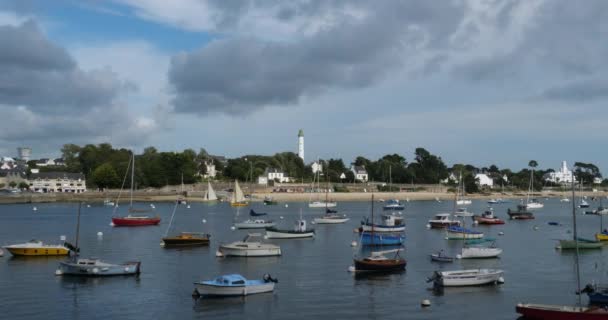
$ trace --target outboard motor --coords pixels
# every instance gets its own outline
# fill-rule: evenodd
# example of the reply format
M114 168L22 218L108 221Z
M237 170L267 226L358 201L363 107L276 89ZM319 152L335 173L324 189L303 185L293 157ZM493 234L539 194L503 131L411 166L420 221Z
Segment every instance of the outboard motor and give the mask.
M270 274L264 274L263 279L265 282L269 282L278 283L278 279L274 278L272 278Z

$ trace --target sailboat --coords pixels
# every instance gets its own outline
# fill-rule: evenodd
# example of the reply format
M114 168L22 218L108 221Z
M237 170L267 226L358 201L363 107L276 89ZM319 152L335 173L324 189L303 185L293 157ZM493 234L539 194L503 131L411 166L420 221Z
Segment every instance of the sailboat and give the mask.
M205 233L197 232L181 232L180 234L173 236L168 236L179 203L176 201L171 217L170 221L164 236L160 244L162 248L163 247L171 247L198 246L202 246L209 245L210 235Z
M114 264L106 262L96 258L92 258L88 259L84 258L77 258L78 254L77 252L72 258L67 261L60 262L59 268L55 272L56 275L79 276L90 276L94 277L126 275L139 275L141 271L141 262L137 261L131 262L127 262L120 264ZM78 244L80 223L81 203L79 203L76 232L76 247Z
M580 185L580 189L581 195L579 199L579 203L578 207L581 208L589 208L590 206L588 202L587 202L582 194L583 188L583 181L581 181Z
M468 205L472 203L473 202L469 199L464 198L465 193L465 189L464 182L462 177L462 173L460 173L459 178L459 184L456 202L457 205Z
M341 215L337 213L337 210L333 210L329 209L328 192L326 192L325 207L325 215L321 217L312 219L315 224L337 224L344 223L350 219L344 214ZM329 180L326 187L327 191L329 188Z
M516 304L516 312L526 318L541 320L562 320L560 319L577 320L608 319L608 310L600 307L585 307L581 306L581 299L580 294L578 296L578 306L551 305L522 303ZM578 241L575 241L575 262L577 281L577 293L581 292L580 283L580 275ZM575 240L577 239L576 211L574 197L574 181L572 184L572 201L573 231L573 236Z
M230 203L232 207L243 207L248 205L248 203L245 198L243 193L239 185L238 180L235 180L235 186L233 194L232 193L231 203Z
M398 199L389 199L383 207L383 210L398 210L396 211L404 210L406 206L402 205ZM393 193L392 192L392 175L391 166L389 166L389 192Z
M405 270L406 266L406 260L399 255L403 248L380 251L372 251L369 256L361 257L356 257L353 259L354 263L354 271L385 271L383 272L400 271ZM376 239L373 225L369 234L370 245L375 245ZM373 211L374 197L372 193L371 204L372 202L372 218L373 216ZM365 236L366 232L362 232L362 243ZM394 256L390 258L385 255L394 254ZM384 243L379 243L377 244L381 245Z
M158 225L162 219L158 215L154 217L151 217L147 215L133 215L129 214L129 215L122 217L112 217L112 225L117 227L126 226L130 227L135 226L141 226ZM133 208L134 175L135 159L134 151L132 153L132 157L130 162L131 170L130 198L129 213L141 212L145 212L148 210L137 209ZM118 207L117 205L114 208L114 215ZM119 202L117 198L116 205ZM129 168L127 166L127 171ZM123 183L124 186L124 180ZM120 192L119 195L120 198Z
M539 209L544 207L544 204L540 202L536 199L534 198L530 199L530 195L532 191L533 183L534 172L534 168L532 168L531 173L530 182L526 200L526 209Z
M329 202L328 199L329 186L327 183L326 192L326 200L324 201L318 201L310 202L309 204L309 208L325 208L327 213L327 208L332 208L337 206L337 202ZM316 178L317 176L317 182L319 185L320 181L320 171L317 171ZM311 194L312 196L312 191L314 191L315 183L315 178L313 177L312 187Z
M371 206L371 220L366 219L362 221L359 230L361 233L361 245L367 245L371 246L378 245L401 245L405 238L400 232L405 229L405 225L402 220L395 220L396 217L390 215L386 215L394 218L388 222L385 219L384 224L380 225L374 223L374 197L372 193Z
M210 182L208 182L208 188L203 197L203 201L211 202L212 201L217 201L218 199L218 198Z

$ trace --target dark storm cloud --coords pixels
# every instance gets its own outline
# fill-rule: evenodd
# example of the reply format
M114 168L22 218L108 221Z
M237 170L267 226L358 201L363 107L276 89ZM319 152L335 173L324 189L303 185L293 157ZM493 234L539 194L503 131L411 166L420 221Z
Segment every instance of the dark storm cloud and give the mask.
M173 102L177 112L206 114L211 112L222 112L230 114L241 114L250 112L268 105L286 105L296 103L303 97L336 88L359 88L368 86L378 81L388 72L401 66L405 54L419 46L436 49L444 46L447 38L456 28L464 13L464 8L443 3L414 1L388 5L374 3L373 8L365 7L365 17L358 19L345 19L329 28L294 42L273 42L256 39L239 37L217 40L195 52L183 53L173 57L169 74L169 80L173 87L175 96ZM283 14L287 20L300 13ZM311 15L311 8L297 9Z
M0 43L2 47L0 51L0 104L9 105L23 105L33 110L37 110L49 113L61 113L78 112L84 108L110 104L119 93L125 90L132 90L134 85L120 81L111 70L102 70L84 71L79 69L75 61L64 49L48 40L38 27L35 22L30 20L19 26L0 26Z

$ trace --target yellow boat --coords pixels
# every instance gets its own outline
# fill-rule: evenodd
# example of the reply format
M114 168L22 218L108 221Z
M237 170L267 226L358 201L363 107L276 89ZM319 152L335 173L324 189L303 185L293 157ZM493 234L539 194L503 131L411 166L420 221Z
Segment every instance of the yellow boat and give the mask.
M596 233L595 236L596 240L601 241L608 241L608 234L606 233Z
M239 185L237 180L235 180L235 186L234 191L232 195L231 202L230 202L232 207L243 207L248 206L248 203Z
M2 247L15 256L67 256L71 252L77 250L72 245L66 242L63 244L45 244L41 241L37 240L32 240L28 242L20 244L15 244Z

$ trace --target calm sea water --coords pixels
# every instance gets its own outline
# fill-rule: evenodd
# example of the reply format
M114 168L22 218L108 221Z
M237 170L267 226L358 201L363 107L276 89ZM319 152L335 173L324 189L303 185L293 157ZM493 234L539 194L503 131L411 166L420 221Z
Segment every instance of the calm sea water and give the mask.
M247 218L249 208L234 209L225 203L214 205L192 204L190 209L180 205L171 231L203 231L213 234L209 248L166 249L159 247L160 239L166 231L174 204L156 203L156 211L163 219L160 227L114 228L109 226L113 208L93 205L82 210L80 245L83 257L98 257L110 262L141 260L143 272L139 278L129 277L86 279L54 276L54 272L62 258L13 258L7 251L0 261L0 297L3 319L225 319L243 318L248 319L404 319L516 319L515 304L521 302L571 304L576 303L573 253L555 251L556 239L571 237L571 205L552 199L544 200L545 208L536 211L536 221L508 221L504 226L476 227L499 240L496 244L505 250L500 259L456 261L452 264L440 265L430 262L428 254L441 249L455 255L460 249L461 242L444 240L443 232L426 228L427 220L436 213L451 211L451 202L417 201L409 202L404 213L407 225L404 255L408 263L406 272L388 275L355 276L347 271L355 251L349 244L357 238L353 231L363 216L370 213L370 204L361 202L340 202L338 209L352 218L348 223L340 225L316 225L316 239L284 240L271 241L281 245L284 256L267 258L215 258L219 243L240 240L247 232L229 229L233 221ZM35 239L58 242L61 234L73 239L75 232L77 204L38 204L35 212L30 205L0 205L0 244L5 245ZM266 272L279 279L274 293L227 299L192 299L193 282L227 273L239 273L250 278L259 278ZM479 267L504 269L506 283L498 286L444 289L443 293L434 293L425 279L438 269L453 270ZM274 206L253 205L254 210L268 212L271 218L289 227L301 212L308 221L322 214L322 209L309 209L306 204L296 202ZM606 249L584 252L581 256L582 282L607 281ZM589 238L600 229L600 217L578 215L579 233ZM506 209L516 203L494 205L497 216L507 219ZM475 201L468 209L478 213L486 207L485 201ZM424 309L419 306L421 299L431 299L432 307ZM549 226L548 221L560 222L564 226Z

